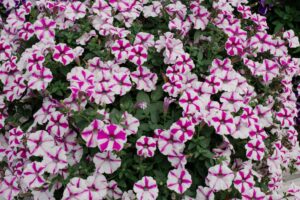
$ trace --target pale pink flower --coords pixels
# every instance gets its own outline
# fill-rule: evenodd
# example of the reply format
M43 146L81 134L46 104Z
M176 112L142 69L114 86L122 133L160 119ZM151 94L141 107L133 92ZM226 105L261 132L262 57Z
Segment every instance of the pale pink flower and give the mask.
M259 189L261 188L254 187L249 190L246 190L245 193L242 194L243 199L248 200L253 200L251 199L260 200L265 200L266 195Z
M156 83L158 79L158 76L154 73L153 73L146 67L142 66L138 66L136 71L132 72L130 75L133 82L136 83L136 88L139 90L143 90L147 92L149 92L156 89Z
M265 152L265 145L263 141L259 139L251 139L245 146L246 150L246 154L247 158L252 159L250 160L255 160L259 161L263 159Z
M70 88L72 92L72 95L76 96L79 95L79 92L86 93L89 97L94 91L94 74L93 74L88 70L81 67L74 67L76 68L72 68L71 73L70 71L67 75L67 80L70 81Z
M17 177L12 175L8 175L3 178L0 183L0 194L4 199L8 200L12 200L19 194L21 190L20 190Z
M209 168L208 173L208 175L206 179L206 182L208 186L216 191L225 190L229 188L232 184L234 177L234 175L231 169L226 166L228 165L223 164L219 164Z
M154 39L154 35L153 35L149 33L144 32L140 32L136 34L134 42L134 45L142 45L147 48L152 47L154 47L155 44Z
M143 13L145 18L151 17L155 17L160 16L162 15L161 11L163 8L163 7L160 1L152 1L150 5L148 6L144 6L143 9Z
M177 122L172 124L170 128L170 132L175 135L177 135L179 139L185 142L188 140L192 139L193 135L195 131L195 127L193 123L187 118L180 118Z
M182 153L178 152L174 150L172 151L168 154L168 160L173 167L176 168L184 168L187 163L187 161L186 156Z
M88 195L88 199L96 199L94 200L100 199L104 199L107 194L107 188L108 184L106 179L104 175L96 173L91 176L89 176L86 180L87 191Z
M182 152L184 148L184 144L182 139L181 141L179 138L179 136L173 134L169 131L164 131L160 133L158 140L158 148L161 153L165 155L168 155L174 151L178 152Z
M56 23L54 20L47 17L45 17L40 19L36 21L35 20L34 26L34 30L36 35L39 40L44 41L53 41L55 37L55 33Z
M179 194L183 194L191 185L192 184L192 180L191 176L187 170L183 168L179 168L169 171L168 176L167 182L167 186L169 189L174 191Z
M99 153L95 154L93 161L95 165L96 169L96 171L100 173L111 174L117 170L121 165L121 159L118 157L113 153L109 151L105 151L107 152Z
M175 2L171 4L168 4L165 8L166 12L170 15L176 15L176 17L184 18L186 15L187 10L186 6L179 1Z
M128 60L138 66L142 65L143 63L147 61L147 55L148 57L147 49L142 45L138 44L133 46L129 49L128 56Z
M31 188L34 188L42 186L45 182L45 179L43 178L43 174L45 170L45 166L41 163L37 162L33 162L29 164L28 164L24 170L23 173L24 178L23 179L26 185Z
M64 14L65 15L67 19L74 21L78 19L83 18L86 14L86 5L83 3L79 1L75 1L73 2L69 2L65 9Z
M50 69L49 69L45 67L41 67L41 69L40 70L36 70L31 73L29 73L30 77L29 81L28 82L28 86L30 89L37 90L45 90L48 86L48 84L52 81L53 77L52 73L51 73Z
M209 120L211 125L215 128L216 132L221 135L225 135L232 134L236 129L236 128L233 117L232 116L229 112L221 111L219 111L214 114L212 112Z
M236 189L243 194L244 192L253 188L255 184L254 178L250 169L246 168L237 172L233 182Z
M300 46L299 42L299 38L296 36L295 35L294 31L292 30L287 30L289 31L285 31L283 34L283 38L288 40L289 44L289 47L292 48L296 48Z
M72 62L75 58L75 54L72 48L68 47L67 44L61 43L59 44L58 44L54 47L53 58L54 60L59 62L66 66L67 65Z
M122 196L122 191L118 186L116 181L112 180L108 182L107 193L107 197L111 199L120 199Z
M51 174L57 174L59 171L60 170L67 168L68 164L65 149L64 151L62 147L58 147L56 146L49 149L48 148L43 158L44 158L42 163L43 163L45 167L45 171L50 173Z
M199 186L197 189L196 199L199 200L213 200L215 199L214 190L214 189L207 187L205 187Z
M29 150L30 154L37 156L42 156L46 154L48 150L53 148L55 146L54 139L47 131L41 130L42 131L37 131L33 133L29 133L29 135L27 139L27 146Z
M104 150L110 151L114 150L118 151L122 150L122 149L124 145L127 140L127 136L125 131L124 130L124 129L117 125L113 124L108 124L110 125L105 125L103 128L99 133L97 138L98 142L99 149L102 151L106 151Z
M124 39L119 39L112 44L111 49L112 53L116 58L119 62L125 62L128 58L128 54L131 47L131 46L128 40Z
M132 84L130 78L130 71L126 68L122 67L119 69L114 71L113 73L111 89L115 94L122 96L124 95L131 90L132 86Z
M123 128L124 128L127 135L137 134L139 126L140 126L140 123L138 119L134 117L126 111L125 111L122 116L122 121L121 119L120 126L121 124Z
M85 180L81 178L73 177L67 185L63 193L63 195L62 200L69 200L73 199L76 200L85 199L89 199L88 193L87 184L86 180Z
M111 10L112 12L112 8L109 5L105 0L95 0L92 6L92 11L96 14L103 17L110 17L112 15Z
M33 26L30 22L26 22L25 24L24 22L22 29L19 31L18 36L22 39L26 41L30 39L34 34L35 30L34 32L34 28Z
M144 176L142 179L135 183L133 189L136 194L138 200L153 200L157 199L158 195L158 188L156 182L153 178L148 176Z
M104 123L100 120L96 119L92 121L91 124L82 131L81 135L83 139L86 143L86 146L89 147L96 147L98 145L97 140L98 135L100 131L104 126Z
M55 111L50 114L50 118L46 128L49 133L55 136L59 137L63 137L63 135L69 132L69 124L67 118L63 115L65 114L58 112L60 111Z
M136 142L137 153L139 156L148 157L153 157L156 149L156 140L155 140L151 137L141 136Z
M24 132L19 128L21 127L16 127L18 128L14 128L9 131L9 146L12 147L17 147L21 145L23 136L24 136Z

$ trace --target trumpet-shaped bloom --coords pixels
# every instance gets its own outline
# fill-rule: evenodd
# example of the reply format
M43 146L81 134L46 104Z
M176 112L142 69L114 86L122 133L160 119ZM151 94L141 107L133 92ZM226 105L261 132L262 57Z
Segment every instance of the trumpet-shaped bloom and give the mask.
M153 200L157 199L158 195L158 188L156 182L153 178L148 176L144 176L142 179L135 183L133 189L136 194L138 200L142 200L146 199L149 200Z
M232 184L234 177L234 175L231 169L230 169L224 164L220 164L212 167L208 169L208 175L206 179L206 182L210 188L212 188L216 191L225 190L229 188Z
M183 168L178 168L173 170L172 170L168 173L167 186L169 189L174 191L179 194L182 194L191 186L192 182L191 176L187 170Z
M107 152L99 153L95 154L93 161L95 164L95 165L97 172L102 173L111 174L117 170L121 165L121 159L118 157L113 153L109 151L105 151Z
M98 146L101 151L113 151L111 150L119 151L122 149L127 139L127 136L125 131L120 126L113 124L108 124L110 125L105 125L103 128L99 133L97 138L98 142Z

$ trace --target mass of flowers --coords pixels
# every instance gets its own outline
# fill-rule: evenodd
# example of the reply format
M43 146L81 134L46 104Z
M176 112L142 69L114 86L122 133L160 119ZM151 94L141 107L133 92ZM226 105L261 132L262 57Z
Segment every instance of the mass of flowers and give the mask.
M287 190L282 190L284 175L300 170L300 149L297 128L297 99L292 79L300 73L300 59L289 56L289 50L300 46L298 38L293 30L281 30L271 35L266 17L258 13L247 0L17 0L0 0L0 199L69 200L99 200L103 199L142 200L168 199L198 200L231 199L280 200L286 198L300 199L300 185L292 184Z

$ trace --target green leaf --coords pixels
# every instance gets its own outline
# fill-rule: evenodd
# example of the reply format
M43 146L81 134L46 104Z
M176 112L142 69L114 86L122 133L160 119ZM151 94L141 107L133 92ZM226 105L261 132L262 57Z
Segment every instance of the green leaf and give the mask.
M150 99L147 93L143 92L144 91L139 91L136 98L137 102L143 102L147 103L148 106L150 103Z
M151 93L151 97L152 101L157 101L161 99L163 95L163 93L162 86L160 85L155 88L157 89L152 92Z

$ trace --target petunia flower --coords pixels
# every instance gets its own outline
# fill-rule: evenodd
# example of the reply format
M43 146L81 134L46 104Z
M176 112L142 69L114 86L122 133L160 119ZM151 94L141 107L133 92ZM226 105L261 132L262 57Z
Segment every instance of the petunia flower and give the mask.
M142 45L138 44L133 46L129 49L128 54L128 60L138 66L142 65L143 63L147 61L147 55L148 57L147 49Z
M34 28L33 26L30 22L26 22L25 24L24 22L22 29L19 31L18 36L22 39L26 41L27 41L33 36L35 31L34 32Z
M53 77L52 73L49 69L45 67L41 67L41 69L40 70L36 70L31 73L30 74L30 78L28 82L28 86L30 89L37 90L45 90L48 86L48 84L52 81Z
M28 57L27 64L28 62L27 66L27 70L28 70L32 73L37 70L41 70L44 67L43 64L45 60L44 54L43 56L40 52L37 52L32 54Z
M125 131L124 130L124 129L117 125L113 124L107 124L109 125L105 125L101 131L99 133L97 138L98 142L98 146L101 151L113 151L111 150L120 151L123 147L124 145L127 140L127 136Z
M47 153L49 149L51 149L55 146L54 139L47 131L41 130L33 133L29 133L28 136L27 140L27 144L30 154L37 156L43 156Z
M67 19L74 21L78 19L83 18L86 14L86 5L83 3L79 1L75 1L73 2L69 2L65 9L64 14L65 15Z
M88 70L81 67L74 67L67 75L67 80L70 81L70 88L72 92L72 95L77 96L78 96L80 92L85 93L89 96L94 92L94 74L93 74Z
M191 90L186 90L188 91L184 91L183 95L181 96L179 100L179 104L183 109L186 113L196 113L194 112L200 111L201 106L202 102L200 97L199 96L195 91Z
M9 200L13 200L20 192L21 191L18 184L18 180L16 176L12 175L8 175L3 178L0 183L0 194L4 199Z
M230 169L224 164L219 164L209 168L207 177L206 178L206 182L208 186L216 191L225 190L229 188L230 188L234 178L234 175L231 169Z
M65 66L72 62L75 58L75 54L73 50L65 44L64 43L60 43L60 44L55 45L53 55L53 59L61 63Z
M100 120L96 119L92 121L89 126L84 129L81 134L81 135L84 141L85 140L87 148L88 147L96 147L98 145L97 140L98 135L100 131L104 126L104 123Z
M158 188L156 182L153 178L148 176L144 176L142 179L135 183L133 189L136 194L138 200L142 200L145 199L149 200L153 200L157 199L158 195Z
M136 71L132 72L130 75L131 78L134 83L136 83L136 88L139 90L143 90L147 92L149 92L156 89L156 83L158 79L158 76L154 73L153 73L146 67L142 66L138 66Z
M242 194L251 189L254 187L255 183L251 170L247 168L246 168L237 172L236 176L235 177L233 182L234 186L238 191L242 193Z
M56 111L50 114L50 118L46 128L49 133L55 136L59 137L63 137L63 135L67 133L69 130L69 124L67 119L64 115L64 114L58 111Z
M184 148L184 144L183 140L181 140L180 141L179 136L175 135L169 131L167 129L166 131L162 131L160 134L157 142L159 151L163 154L166 155L168 155L174 151L178 152L182 152Z
M285 31L283 34L283 38L288 40L289 44L289 47L292 48L296 48L300 46L299 42L299 38L296 36L295 35L294 31L292 30L287 30L289 31Z
M88 189L87 188L87 184L86 180L85 180L81 178L75 177L70 180L70 181L67 185L63 193L63 195L62 200L77 199L75 200L84 199L88 199L89 197Z
M186 118L180 118L177 122L172 124L170 128L170 132L175 135L177 135L179 139L185 142L188 140L192 139L193 135L195 131L195 128L193 122Z
M88 199L102 199L106 196L107 192L107 188L108 184L106 179L104 175L96 173L87 178L86 181L87 191L88 195Z
M295 115L295 111L288 108L284 108L286 107L282 108L276 113L276 119L281 122L280 123L282 127L289 127L294 125L295 123L293 119L294 119Z
M265 145L263 141L259 139L251 139L245 146L246 150L246 154L247 158L254 160L255 160L259 161L263 159L265 152Z
M214 114L212 112L209 120L211 125L215 128L216 132L221 135L225 135L232 134L236 129L236 128L233 117L232 116L229 112L221 111L219 111Z
M152 1L150 5L146 6L143 7L143 13L145 18L151 17L155 17L160 16L162 15L161 11L163 8L163 7L160 1Z
M136 143L137 153L139 156L148 157L153 157L156 149L156 141L151 137L149 137L143 136L139 138Z
M190 14L191 20L194 24L194 29L198 29L205 30L206 27L209 21L210 14L206 8L200 5L200 2L196 1L192 1L190 4L190 8L192 12L191 16Z
M67 168L68 165L67 162L66 152L61 148L63 147L57 147L58 146L54 147L50 148L52 149L48 149L43 158L44 158L42 163L43 163L45 167L45 171L50 173L51 174L57 174L59 171L60 170Z
M55 37L55 33L56 23L54 20L47 17L43 17L45 18L38 19L34 24L34 30L36 35L39 40L44 41L53 41Z
M112 44L111 49L112 53L116 58L119 62L125 62L128 58L128 54L131 47L131 46L128 40L124 39L121 39L116 41Z
M1 39L0 42L0 61L4 61L9 59L11 56L12 52L12 48L10 44L6 41L3 39Z
M107 193L107 197L111 199L120 199L122 196L122 192L120 188L118 186L116 181L112 180L108 182Z
M215 199L214 190L214 189L207 187L205 187L199 186L197 189L196 199L210 200L214 200Z
M127 135L137 134L139 126L140 126L140 121L132 115L130 114L126 111L125 111L122 116L122 118L120 124L124 128Z
M121 159L114 154L114 153L107 151L108 152L98 153L94 155L93 161L95 165L96 169L96 171L100 173L111 174L117 170L121 165Z
M37 162L33 162L29 164L28 164L24 170L23 173L24 178L23 179L26 185L30 188L36 188L41 186L45 183L45 179L43 178L43 174L45 170L45 166L41 163Z
M154 40L154 35L153 35L149 33L144 32L140 32L136 34L134 42L134 45L142 45L147 48L152 47L153 47L155 43Z
M16 127L18 128L14 128L9 131L9 144L11 148L12 146L12 148L20 146L21 142L22 144L22 139L24 136L24 132L19 128L21 127Z
M225 44L225 48L227 52L228 55L233 56L242 56L244 53L244 47L245 49L244 41L242 39L235 36L233 36L228 38L226 43Z
M242 194L243 199L248 200L254 199L257 200L264 200L266 196L260 189L261 188L254 187L249 190L246 190L245 193Z
M116 69L113 74L113 76L111 82L112 82L111 86L111 90L116 94L122 96L124 95L131 90L132 86L132 84L130 78L130 72L127 68L121 67L123 68Z
M191 185L192 184L192 180L191 176L187 170L183 168L178 168L170 171L169 170L167 182L167 186L169 189L174 191L179 194L183 194Z
M173 167L176 168L184 168L187 163L187 159L185 154L178 152L175 150L174 150L172 151L168 154L168 160Z

